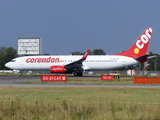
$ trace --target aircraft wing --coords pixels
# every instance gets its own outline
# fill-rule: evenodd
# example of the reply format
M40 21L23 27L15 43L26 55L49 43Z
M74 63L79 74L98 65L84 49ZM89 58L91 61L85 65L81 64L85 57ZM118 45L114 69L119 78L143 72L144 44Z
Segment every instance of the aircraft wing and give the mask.
M85 53L82 58L78 60L68 64L64 66L64 67L68 69L72 69L77 68L77 69L82 68L82 64L84 60L86 60L87 57L90 51L89 48Z

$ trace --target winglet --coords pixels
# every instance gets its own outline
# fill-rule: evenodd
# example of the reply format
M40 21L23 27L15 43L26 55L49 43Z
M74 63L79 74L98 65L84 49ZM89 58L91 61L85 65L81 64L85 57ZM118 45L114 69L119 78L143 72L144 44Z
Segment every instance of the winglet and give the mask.
M85 53L82 58L82 60L85 60L87 57L90 51L90 49L88 49Z

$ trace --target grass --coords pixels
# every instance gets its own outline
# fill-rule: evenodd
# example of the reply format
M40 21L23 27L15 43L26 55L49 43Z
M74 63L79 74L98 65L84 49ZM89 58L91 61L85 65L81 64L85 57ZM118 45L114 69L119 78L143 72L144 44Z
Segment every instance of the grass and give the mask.
M160 89L132 88L85 88L87 87L81 88L14 88L11 87L7 88L0 88L0 120L59 120L101 120L144 120L159 120L160 116L159 111L160 113Z
M115 80L101 80L101 78L99 77L91 77L93 78L87 77L81 77L83 78L79 77L68 77L67 80L67 82L51 82L49 81L45 82L41 82L39 78L39 81L28 81L30 80L23 82L19 82L22 83L36 83L34 84L38 83L39 85L39 83L48 84L65 84L63 83L68 84L134 84L133 81L133 77L125 77Z

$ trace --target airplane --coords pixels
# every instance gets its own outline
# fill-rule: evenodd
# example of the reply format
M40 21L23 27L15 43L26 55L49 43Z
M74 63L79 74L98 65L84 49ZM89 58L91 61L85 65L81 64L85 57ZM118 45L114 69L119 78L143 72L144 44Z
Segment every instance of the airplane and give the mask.
M52 72L50 73L72 74L75 76L82 76L84 71L102 71L116 69L122 68L134 65L145 62L148 58L148 54L147 53L152 33L153 28L146 28L129 49L123 52L117 54L109 55L88 55L90 51L89 48L82 57L82 55L64 55L58 56L60 55L54 56L24 56L13 59L9 62L5 64L5 66L14 70L25 71L34 71L32 70L42 71L46 70Z

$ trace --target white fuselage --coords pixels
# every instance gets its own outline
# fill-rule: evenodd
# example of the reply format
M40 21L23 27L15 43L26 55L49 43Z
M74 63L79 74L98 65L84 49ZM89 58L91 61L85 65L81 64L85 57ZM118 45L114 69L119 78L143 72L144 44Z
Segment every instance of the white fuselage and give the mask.
M64 66L78 60L82 58L82 56L77 55L72 56L73 55L69 56L25 56L16 58L11 61L7 63L6 64L5 66L12 69L17 70L50 70L50 67L53 66ZM82 63L82 68L84 71L87 70L108 70L121 68L137 64L139 62L134 59L129 57L114 55L89 55L86 60Z

